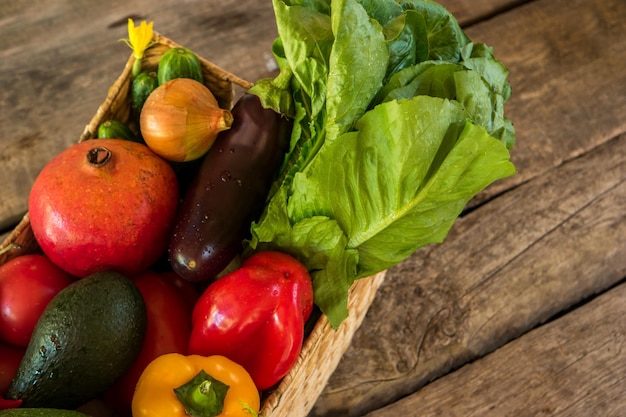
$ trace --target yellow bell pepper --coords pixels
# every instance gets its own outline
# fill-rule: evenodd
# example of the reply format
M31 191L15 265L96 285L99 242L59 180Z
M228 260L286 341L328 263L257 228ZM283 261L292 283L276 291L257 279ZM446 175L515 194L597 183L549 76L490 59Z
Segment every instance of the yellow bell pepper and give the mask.
M249 417L256 416L260 407L260 395L251 377L243 367L223 356L216 355L210 356L191 355L187 356L176 353L160 355L146 367L138 381L132 401L132 417Z

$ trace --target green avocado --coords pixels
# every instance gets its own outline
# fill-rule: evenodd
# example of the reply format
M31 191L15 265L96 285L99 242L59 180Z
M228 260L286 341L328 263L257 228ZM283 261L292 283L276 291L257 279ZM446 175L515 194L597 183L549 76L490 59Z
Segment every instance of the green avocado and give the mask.
M43 408L14 408L12 409L0 410L0 417L89 417L88 415L81 412L70 410L59 409Z
M22 408L51 408L74 409L102 393L133 364L142 346L146 329L146 310L143 298L136 286L125 276L116 272L103 271L78 280L62 290L51 300L37 323L23 359L5 395L6 399L22 399Z

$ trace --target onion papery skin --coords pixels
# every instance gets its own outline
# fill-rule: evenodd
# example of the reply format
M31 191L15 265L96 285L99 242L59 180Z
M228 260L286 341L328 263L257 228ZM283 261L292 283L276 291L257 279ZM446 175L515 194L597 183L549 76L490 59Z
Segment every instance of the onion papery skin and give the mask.
M178 78L169 81L156 88L147 99L141 112L140 121L141 133L148 147L154 152L165 159L176 162L186 162L200 158L209 150L219 133L230 128L233 120L230 110L220 108L212 92L203 84L189 78Z

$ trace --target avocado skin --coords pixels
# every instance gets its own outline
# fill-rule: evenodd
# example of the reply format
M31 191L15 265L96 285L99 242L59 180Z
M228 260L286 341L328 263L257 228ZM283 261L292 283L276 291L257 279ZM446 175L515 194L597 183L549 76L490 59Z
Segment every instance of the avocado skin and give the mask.
M0 410L0 417L89 417L88 415L81 412L70 410L57 409L45 408L14 408L12 409Z
M127 370L136 358L142 346L146 329L146 312L144 300L136 286L125 276L116 272L102 271L78 280L59 292L46 307L36 326L20 366L5 395L9 399L22 399L22 408L49 408L74 409L100 394Z

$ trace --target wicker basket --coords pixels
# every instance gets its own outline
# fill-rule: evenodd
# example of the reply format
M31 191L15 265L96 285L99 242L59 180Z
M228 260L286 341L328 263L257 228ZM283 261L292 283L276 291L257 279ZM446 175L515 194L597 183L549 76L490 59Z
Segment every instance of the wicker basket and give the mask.
M299 359L287 376L271 391L264 394L261 413L261 417L303 417L308 414L348 346L355 332L360 325L384 277L384 272L356 281L350 291L348 306L350 314L337 330L333 329L325 317L319 318L305 342ZM132 53L121 74L109 90L105 100L77 140L81 141L96 137L98 125L111 118L129 123L130 115L130 105L129 94L131 82L131 71L134 60ZM235 97L235 85L245 90L250 88L252 84L200 57L205 83L211 90L223 108L231 108ZM0 250L12 244L18 244L20 248L12 249L0 256L0 265L15 257L40 251L31 229L27 213L0 246ZM167 49L181 46L160 34L155 33L155 44L147 50L143 63L143 69L156 68L160 58Z

